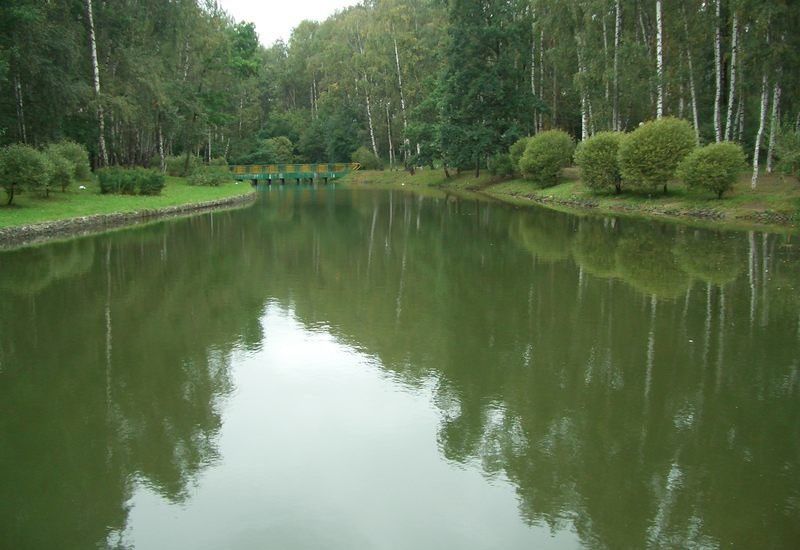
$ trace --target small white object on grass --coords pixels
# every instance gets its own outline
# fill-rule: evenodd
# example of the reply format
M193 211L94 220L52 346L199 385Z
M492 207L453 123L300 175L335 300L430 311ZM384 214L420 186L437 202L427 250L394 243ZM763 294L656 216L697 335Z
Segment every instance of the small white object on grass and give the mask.
M82 185L80 185L79 188L81 190L85 190L86 188L86 186Z

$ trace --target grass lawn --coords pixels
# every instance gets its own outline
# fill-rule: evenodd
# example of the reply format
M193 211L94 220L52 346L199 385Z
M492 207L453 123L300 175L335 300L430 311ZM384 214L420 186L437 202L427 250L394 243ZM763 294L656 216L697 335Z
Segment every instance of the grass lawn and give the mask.
M390 172L360 171L348 176L348 182L354 184L374 184L435 187L463 191L477 191L501 200L518 203L534 202L606 213L624 213L648 216L703 220L710 224L747 225L769 225L796 226L800 223L800 182L795 178L773 174L760 176L756 191L750 188L750 176L744 173L732 190L720 200L710 193L689 190L679 182L670 183L668 195L658 193L650 196L645 193L625 192L619 195L593 192L581 183L578 168L564 169L562 183L553 187L540 189L527 180L515 179L499 181L484 172L478 179L471 173L446 178L442 170L422 170L413 175L401 171Z
M0 192L0 227L10 227L94 215L157 209L165 207L216 200L252 192L251 186L245 182L237 184L232 182L218 187L196 186L188 185L184 178L166 177L166 186L159 196L101 195L98 186L95 182L74 183L64 194L59 191L51 192L47 199L31 193L17 193L11 206L6 206L7 198L5 192ZM87 186L85 190L80 190L79 185Z

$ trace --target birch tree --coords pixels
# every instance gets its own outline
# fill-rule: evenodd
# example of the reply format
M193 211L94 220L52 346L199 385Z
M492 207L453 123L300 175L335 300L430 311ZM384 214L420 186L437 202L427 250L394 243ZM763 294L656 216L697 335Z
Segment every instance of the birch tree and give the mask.
M714 131L716 142L722 141L722 133L720 105L722 90L721 42L721 34L720 23L721 15L721 0L716 0L715 5L715 24L714 47L715 81L714 112Z
M105 140L105 126L104 113L101 96L100 78L97 53L94 21L93 17L92 0L84 0L84 8L89 39L90 54L93 79L93 86L95 95L98 129L98 165L103 166L108 165L108 159Z
M759 158L765 123L768 99L768 77L765 69L762 76L760 109L759 124L756 136L753 155L753 171L751 181L751 188L755 189L757 185L759 166Z
M662 9L661 0L656 0L656 14L657 36L656 52L657 70L657 103L656 114L657 118L663 117L664 103L664 84L663 61L663 32Z
M729 87L727 111L725 130L725 140L729 141L733 139L733 128L735 121L733 117L734 109L734 104L736 85L737 49L738 25L737 12L734 10L732 17L731 44Z
M772 107L770 119L770 131L767 155L766 169L767 173L772 173L773 169L775 145L777 135L780 124L780 109L781 87L777 79L773 86L773 92Z
M622 25L622 21L621 4L620 0L615 0L615 27L614 48L613 69L612 128L615 132L621 129L620 125L619 106L619 59Z
M692 56L690 36L688 26L688 22L685 9L685 6L682 11L684 29L685 49L687 64L690 92L692 112L694 130L697 143L700 144L700 135L697 97L694 76L693 60Z

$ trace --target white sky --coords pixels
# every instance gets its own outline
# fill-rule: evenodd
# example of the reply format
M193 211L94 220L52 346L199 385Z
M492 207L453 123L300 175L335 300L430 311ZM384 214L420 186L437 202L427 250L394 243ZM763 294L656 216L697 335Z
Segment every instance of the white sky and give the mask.
M218 0L219 5L239 22L245 21L254 23L262 45L269 46L280 38L288 42L292 29L305 19L322 21L339 9L357 4L359 0Z

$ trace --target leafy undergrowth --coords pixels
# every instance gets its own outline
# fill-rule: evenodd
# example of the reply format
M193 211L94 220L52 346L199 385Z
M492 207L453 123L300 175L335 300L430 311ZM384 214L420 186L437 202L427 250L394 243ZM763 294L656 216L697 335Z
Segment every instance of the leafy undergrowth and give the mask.
M166 177L167 185L159 196L105 195L100 194L99 187L95 182L87 182L75 183L65 194L58 191L51 192L49 197L45 198L29 193L16 194L12 206L5 205L7 198L4 193L0 193L0 200L5 199L0 206L0 227L12 227L93 215L130 212L157 209L166 207L211 201L251 193L253 189L245 182L237 184L232 182L217 187L190 186L184 178ZM80 190L78 185L83 185L87 189Z
M415 175L397 171L364 171L347 176L351 184L373 184L436 187L453 190L478 191L498 199L518 203L532 202L610 213L625 213L638 215L684 219L688 218L710 222L734 225L756 225L795 226L800 224L800 182L795 178L772 174L760 176L756 190L750 189L750 177L744 173L736 185L721 200L709 193L691 191L678 182L671 183L667 195L660 193L649 195L645 193L625 192L619 194L595 192L582 185L577 168L568 168L563 172L562 183L553 187L542 189L523 179L499 181L486 173L475 179L474 174L461 174L446 178L442 170L417 171Z

